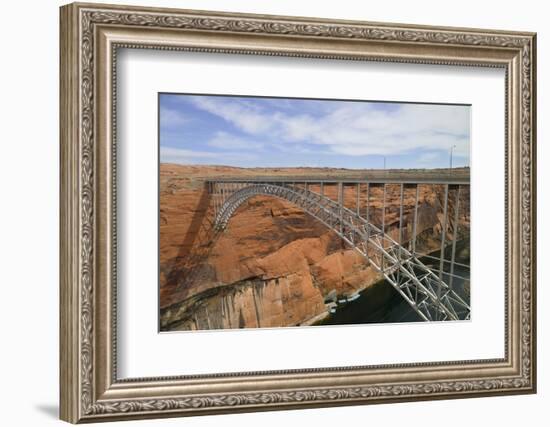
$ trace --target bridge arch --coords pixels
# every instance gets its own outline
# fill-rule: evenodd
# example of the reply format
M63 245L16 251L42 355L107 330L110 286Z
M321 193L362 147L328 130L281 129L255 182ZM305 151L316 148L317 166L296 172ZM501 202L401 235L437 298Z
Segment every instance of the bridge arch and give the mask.
M349 221L349 214L356 216L353 212L326 197L311 191L290 186L267 183L263 184L252 184L236 191L225 200L215 219L215 226L220 229L227 227L229 221L239 207L249 199L256 196L269 196L290 202L318 220L324 223L327 227L332 228L336 222L342 221L346 226L357 229L356 225ZM358 228L355 232L361 232Z

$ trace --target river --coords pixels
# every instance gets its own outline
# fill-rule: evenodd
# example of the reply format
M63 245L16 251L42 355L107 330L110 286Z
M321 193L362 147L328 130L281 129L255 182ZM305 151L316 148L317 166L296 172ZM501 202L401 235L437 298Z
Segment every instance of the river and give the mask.
M335 311L314 325L341 325L375 323L394 323L423 321L420 317L387 280L383 280L376 283L359 293L359 297L353 300L344 302L341 298ZM464 300L469 301L469 280L461 279L454 277L452 287ZM454 269L455 275L469 279L470 269L455 264ZM434 271L438 271L439 266L436 261L423 258L423 262ZM469 257L457 258L457 262L469 265ZM450 264L446 263L445 271L449 270ZM440 256L437 252L433 256Z

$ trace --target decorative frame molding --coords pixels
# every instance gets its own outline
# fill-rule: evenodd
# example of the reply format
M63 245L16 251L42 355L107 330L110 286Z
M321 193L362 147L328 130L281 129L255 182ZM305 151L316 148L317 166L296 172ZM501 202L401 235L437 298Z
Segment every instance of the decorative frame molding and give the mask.
M536 36L530 33L430 27L317 19L88 4L73 4L61 7L61 32L60 133L61 137L60 344L61 419L71 422L113 420L335 405L357 404L536 392L535 246L536 208L535 161L535 68ZM163 378L116 380L116 188L115 184L116 164L115 138L116 132L116 50L120 47L360 60L496 67L506 68L506 143L506 336L505 359L416 364L352 367Z

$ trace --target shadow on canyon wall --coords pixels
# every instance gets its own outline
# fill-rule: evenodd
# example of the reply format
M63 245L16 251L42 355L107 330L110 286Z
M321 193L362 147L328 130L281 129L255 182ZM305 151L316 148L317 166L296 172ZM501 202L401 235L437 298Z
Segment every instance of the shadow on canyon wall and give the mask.
M183 238L177 255L171 260L170 265L167 269L165 287L175 293L183 297L195 281L201 281L201 274L204 274L205 266L206 261L209 257L215 244L216 238L219 234L214 227L214 219L209 209L212 198L204 183L204 187L200 192L200 197L193 211L190 223Z

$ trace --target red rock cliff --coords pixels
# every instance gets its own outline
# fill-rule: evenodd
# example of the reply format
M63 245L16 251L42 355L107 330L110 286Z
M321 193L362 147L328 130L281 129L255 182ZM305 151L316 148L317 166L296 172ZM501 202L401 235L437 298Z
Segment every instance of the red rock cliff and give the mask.
M212 166L183 166L162 164L160 172L160 297L162 330L189 329L212 329L250 327L272 327L307 324L323 317L328 312L324 302L328 294L349 295L381 279L360 254L345 245L336 234L289 202L264 196L254 197L243 204L234 215L225 231L216 235L212 227L213 209L204 179L215 176L282 172L272 170L242 169ZM426 252L439 246L442 227L442 190L422 184L419 197L418 247ZM387 187L385 220L388 233L398 239L400 188L392 185ZM405 190L403 242L411 237L415 195L413 190ZM382 214L382 189L372 187L370 193L369 213L373 223L379 222ZM459 233L464 236L469 233L469 192L462 192ZM357 190L354 186L345 190L345 205L356 210ZM325 194L336 200L336 186L325 186ZM366 195L364 187L360 195L360 210L366 210ZM453 212L454 201L449 199L449 212ZM301 172L293 168L292 175ZM319 191L312 185L311 191Z

